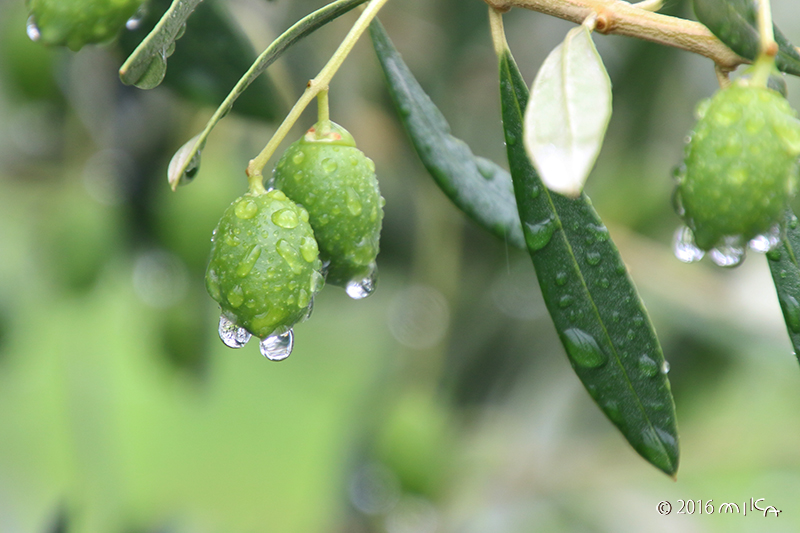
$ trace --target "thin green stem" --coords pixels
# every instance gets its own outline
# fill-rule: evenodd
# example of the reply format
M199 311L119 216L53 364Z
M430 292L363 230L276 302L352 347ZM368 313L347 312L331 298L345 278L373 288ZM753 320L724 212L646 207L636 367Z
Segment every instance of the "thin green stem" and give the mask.
M314 79L308 82L306 89L265 147L249 164L246 171L251 192L263 189L262 178L263 169L278 147L310 102L322 91L327 91L331 80L351 51L358 40L378 13L389 0L371 0L331 58Z
M489 18L491 34L495 52L498 58L502 56L508 48L508 44L505 34L502 12L499 10L490 6L489 9Z
M758 26L760 38L760 52L753 66L753 73L751 79L751 84L766 88L770 74L774 71L775 57L778 51L778 46L774 39L773 24L771 10L770 0L759 0L758 19Z
M323 137L329 133L330 129L329 94L329 90L323 90L317 95L318 117L318 123L320 126L318 133L319 136Z

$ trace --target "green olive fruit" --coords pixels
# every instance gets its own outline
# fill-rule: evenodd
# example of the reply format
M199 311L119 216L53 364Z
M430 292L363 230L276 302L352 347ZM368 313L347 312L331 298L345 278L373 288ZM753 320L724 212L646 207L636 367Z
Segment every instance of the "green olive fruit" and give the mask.
M143 0L28 0L27 5L38 34L37 38L46 44L66 46L76 51L86 44L101 43L112 39L143 4Z
M324 285L316 241L308 221L308 213L289 199L279 189L259 194L247 193L234 201L224 212L214 233L210 260L206 274L206 286L210 296L220 304L223 318L239 328L263 339L284 333L308 314L313 297Z
M329 122L317 124L287 149L276 165L271 183L308 210L311 225L320 247L320 258L327 263L327 281L331 284L348 287L348 294L356 298L368 295L371 290L369 285L364 292L350 290L350 284L369 278L375 269L375 260L379 250L379 240L383 215L383 199L380 195L374 163L358 149L352 135L339 125Z
M800 146L800 124L794 111L780 94L767 88L735 83L699 106L698 111L699 118L686 149L684 162L685 170L678 177L676 196L678 211L692 232L696 246L702 250L735 245L741 248L753 238L767 233L781 223L785 211L797 187Z

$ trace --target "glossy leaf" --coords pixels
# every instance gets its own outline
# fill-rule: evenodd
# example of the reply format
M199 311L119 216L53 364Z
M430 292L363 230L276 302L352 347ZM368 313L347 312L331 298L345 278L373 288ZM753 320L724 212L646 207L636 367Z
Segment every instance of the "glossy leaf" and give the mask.
M611 83L602 61L594 45L588 27L582 26L570 30L564 41L551 52L542 65L534 81L524 117L524 144L544 184L553 191L573 197L579 195L600 151L611 114L612 100Z
M607 230L584 194L573 200L553 192L544 187L524 148L518 143L507 142L508 157L526 240L546 305L575 371L594 400L640 455L667 474L674 475L678 466L679 449L674 407L662 351L649 317L621 258ZM506 139L520 137L523 127L523 113L528 97L528 90L508 49L500 56L500 78L502 110Z
M772 250L767 253L768 262L790 339L796 355L800 358L800 266L798 262L798 255L800 251L800 228L797 217L790 211L786 216L786 234L780 247Z
M229 3L222 0L206 0L198 5L187 24L186 29L169 60L169 66L164 77L162 84L195 103L217 107L255 59L257 55L249 40L227 11ZM235 112L259 119L273 121L283 117L288 109L288 104L281 98L270 77L262 75L237 101ZM141 40L150 33L170 4L170 0L152 0L149 4L148 14L140 21L138 29L122 33L118 44L124 53L130 54Z
M173 191L178 185L188 183L198 171L201 153L212 130L221 119L230 112L234 104L249 86L257 80L260 75L292 45L316 30L359 5L364 3L368 0L336 0L301 19L272 42L266 50L262 52L236 84L216 110L202 131L182 146L173 157L168 169L168 179Z
M167 58L174 50L175 42L182 34L185 29L186 20L202 0L174 0L155 27L127 59L120 69L119 74L123 83L136 86L143 89L151 89L159 85L163 79L166 72Z
M373 44L386 77L389 90L399 115L422 162L437 184L456 206L482 227L498 237L517 247L525 248L510 176L508 172L487 159L475 156L469 147L461 140L451 135L449 125L444 117L419 84L403 61L380 23L375 20L370 28Z
M694 10L699 21L709 28L711 32L736 53L749 60L755 60L759 52L760 44L757 22L757 12L756 5L753 0L693 0ZM776 65L779 70L795 75L800 75L800 55L797 50L780 31L775 25L774 34L775 40L779 46L779 51L776 57Z

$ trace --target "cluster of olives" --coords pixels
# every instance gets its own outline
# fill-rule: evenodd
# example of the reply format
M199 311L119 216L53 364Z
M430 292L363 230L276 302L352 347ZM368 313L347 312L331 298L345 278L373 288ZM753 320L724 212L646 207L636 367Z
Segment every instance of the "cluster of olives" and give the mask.
M683 166L678 174L678 183L675 193L676 209L687 225L679 230L675 253L684 261L697 261L709 250L714 262L722 266L736 266L743 260L747 245L758 251L767 251L781 242L782 221L797 188L800 150L800 123L795 112L781 94L766 87L754 85L743 78L697 106L699 119L688 142Z
M209 293L221 306L220 337L227 346L240 348L254 335L262 339L261 352L272 360L284 360L292 352L292 326L310 315L315 294L327 283L344 287L353 299L368 297L374 289L377 271L375 261L379 248L379 238L383 214L383 199L380 195L373 162L357 149L352 135L339 125L326 121L317 124L288 148L278 162L266 192L248 192L234 201L226 210L213 234L211 256L206 275L206 285Z

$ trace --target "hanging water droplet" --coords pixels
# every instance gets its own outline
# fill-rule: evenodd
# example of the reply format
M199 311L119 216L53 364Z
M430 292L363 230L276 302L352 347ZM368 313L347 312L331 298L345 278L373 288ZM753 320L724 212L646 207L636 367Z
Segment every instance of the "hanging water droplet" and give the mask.
M218 330L220 338L225 345L231 348L240 348L246 345L252 335L244 328L238 326L224 316L220 316L219 326Z
M144 71L134 80L125 79L125 83L130 83L141 89L148 90L157 87L163 80L166 73L167 65L167 57L166 50L152 56L152 58Z
M131 31L135 30L139 28L143 20L147 14L147 3L143 3L131 17L126 21L125 26L127 30Z
M41 34L36 22L34 15L30 15L27 20L26 27L26 33L30 40L35 42L40 40Z
M648 355L644 354L639 357L638 364L639 368L645 376L650 378L654 377L659 374L659 367L657 363L651 358Z
M272 361L282 361L291 355L293 348L293 331L290 329L284 333L272 335L262 340L260 344L260 350L263 356Z
M670 364L669 362L665 360L662 364L660 369L661 373L666 375L670 370Z
M373 293L376 287L378 273L376 264L372 263L369 268L369 272L364 276L352 280L347 283L345 290L349 297L353 299L358 300L368 297Z
M297 227L300 221L296 212L292 209L286 208L274 212L271 217L272 222L278 226L285 229L292 229Z
M674 255L682 262L691 263L701 260L706 253L694 244L694 237L690 228L686 226L681 226L675 233L673 248Z
M679 217L683 217L685 214L685 208L683 204L682 197L680 189L676 187L673 191L671 198L672 206L674 211Z
M551 240L556 228L556 225L552 217L541 222L533 224L525 223L525 235L526 243L530 251L536 252L545 247Z
M314 308L314 298L313 295L310 299L308 306L307 306L305 315L302 317L300 321L303 322L309 319L311 316L313 312Z
M790 295L786 294L783 294L779 296L780 303L783 310L786 323L791 331L795 333L800 333L800 304L797 299Z
M780 225L776 224L769 229L765 234L759 235L752 239L749 243L750 248L755 251L765 253L777 247L782 241L782 235L781 237L782 230Z
M597 343L594 337L582 330L575 328L571 328L564 331L563 338L567 351L571 359L579 366L587 368L596 368L602 366L607 361L607 357Z
M713 262L719 266L724 267L734 267L739 265L745 259L745 246L743 245L741 236L725 236L722 244L714 248L710 252L710 256Z

